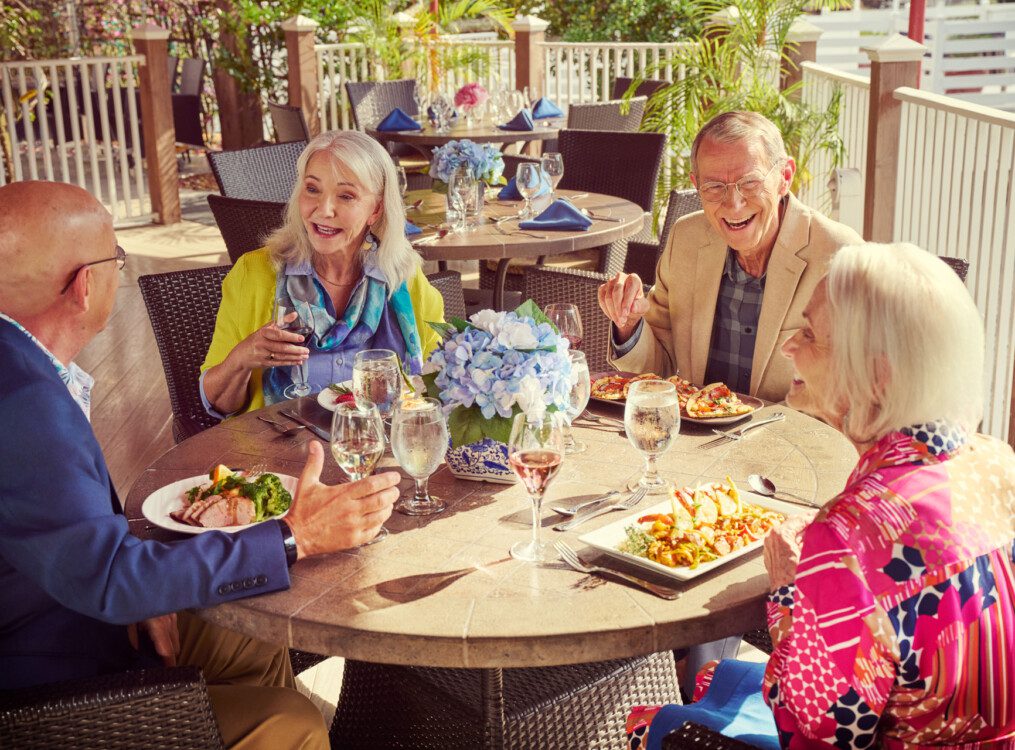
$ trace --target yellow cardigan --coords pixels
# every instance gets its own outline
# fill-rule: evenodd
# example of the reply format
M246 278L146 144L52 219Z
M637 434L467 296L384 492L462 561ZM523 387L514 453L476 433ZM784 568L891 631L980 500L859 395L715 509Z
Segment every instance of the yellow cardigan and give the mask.
M268 250L260 249L242 255L224 279L222 287L222 300L217 316L213 339L200 372L221 363L238 343L271 320L276 286L276 273L269 259ZM435 349L439 341L439 335L426 323L444 320L444 303L440 294L429 282L420 268L407 285L420 338L424 359ZM261 369L253 369L248 387L249 400L244 412L264 407Z

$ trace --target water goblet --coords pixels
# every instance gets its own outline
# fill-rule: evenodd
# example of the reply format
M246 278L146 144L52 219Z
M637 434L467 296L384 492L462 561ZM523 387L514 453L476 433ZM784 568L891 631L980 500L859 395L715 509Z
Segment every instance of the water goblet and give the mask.
M418 516L440 513L446 506L444 501L429 494L428 481L430 476L442 462L448 448L449 436L440 402L432 398L407 398L397 404L392 418L391 437L392 451L399 464L416 481L413 495L400 500L395 509L404 514Z
M583 327L579 309L574 303L552 303L546 306L544 312L563 337L569 341L571 350L580 349L583 343Z
M669 449L679 430L680 424L679 402L674 384L667 381L651 379L633 383L626 399L624 422L626 434L630 442L645 458L645 470L635 486L645 488L649 495L665 494L671 485L657 473L656 458Z
M364 406L354 403L342 403L337 405L333 413L330 445L332 454L336 462L351 481L357 481L370 475L384 452L385 444L384 426L377 408L373 403ZM366 544L371 544L385 538L389 532L382 526L376 537Z
M397 183L401 197L404 204L408 186L407 175L404 167L400 165L396 165L396 177Z
M385 349L372 349L358 352L355 356L353 367L353 385L352 390L355 402L359 406L375 405L382 418L388 419L401 391L401 368L397 355L393 351Z
M509 464L524 486L532 503L532 534L530 542L517 542L510 550L511 557L527 562L546 563L556 561L558 557L551 544L540 540L540 527L541 505L546 489L559 472L563 459L563 421L559 413L547 413L542 418L530 420L526 414L521 413L514 416L508 448Z
M554 198L556 189L564 174L564 165L562 155L556 152L547 152L542 155L540 165L544 174L548 177L551 183L551 203Z
M565 430L564 443L565 454L573 454L585 452L588 446L583 441L579 441L574 438L572 423L586 408L590 398L591 378L586 358L583 352L577 350L569 352L571 367L569 401L567 409L567 425Z
M274 307L273 322L278 329L303 336L302 345L306 345L307 341L314 331L313 322L313 314L308 306L302 315L290 299L286 298L277 298ZM300 365L294 365L291 369L291 378L293 382L284 389L283 393L288 398L302 397L310 394L311 388L308 382L308 361Z
M529 162L519 164L516 176L516 185L525 202L523 207L519 214L519 218L526 218L533 215L532 200L538 192L541 184L541 170L540 165Z
M460 167L452 174L449 186L448 196L453 212L450 222L454 231L462 231L467 228L469 209L475 207L478 185L477 180L467 168Z

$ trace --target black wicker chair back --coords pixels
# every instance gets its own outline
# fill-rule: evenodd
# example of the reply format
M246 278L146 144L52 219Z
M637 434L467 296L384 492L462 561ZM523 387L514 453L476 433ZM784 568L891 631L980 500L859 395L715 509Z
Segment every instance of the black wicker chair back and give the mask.
M628 132L638 132L647 101L647 97L641 96L631 98L628 114L622 114L623 101L613 100L596 103L570 105L567 115L567 128L571 129Z
M245 200L210 194L208 198L208 203L225 242L230 259L234 263L244 253L263 247L268 236L283 225L287 203Z
M178 750L203 750L222 747L222 739L210 704L206 685L199 669L192 666L134 671L51 684L0 693L0 747L28 750L49 750L53 748L103 748L107 750L132 750L143 747Z
M211 342L221 297L221 284L230 266L218 266L140 276L138 282L150 319L164 368L173 416L173 434L177 443L219 422L203 409L198 385L199 372Z
M671 85L670 81L658 79L645 79L635 90L634 96L645 96L650 98L655 92L664 87ZM622 99L635 79L631 78L619 77L615 79L613 89L611 96L612 99Z
M945 263L956 273L963 282L965 282L968 274L969 266L969 262L961 258L946 256L937 256Z
M410 116L418 115L418 107L413 97L416 81L410 78L383 82L346 82L345 85L352 110L354 126L360 130L373 127L397 106Z
M179 80L179 88L177 93L188 95L200 95L202 87L202 82L205 66L205 60L198 58L182 58L182 68Z
M221 194L228 197L275 202L288 202L296 179L296 163L307 144L301 141L289 142L228 151L208 152L208 159Z
M310 134L302 109L297 106L282 105L268 100L267 105L276 135L276 143L284 143L298 141L309 142Z
M624 266L625 272L638 274L645 285L652 286L655 282L655 273L659 258L666 246L674 223L683 216L701 209L701 200L696 190L692 189L671 191L661 231L657 242L629 241Z
M558 134L559 149L566 167L558 188L589 191L620 197L637 204L646 212L652 210L654 195L667 136L660 133L601 132L564 129Z
M427 279L440 293L444 301L444 319L449 320L454 317L465 319L466 315L466 308L460 272L452 271L440 271L427 275Z

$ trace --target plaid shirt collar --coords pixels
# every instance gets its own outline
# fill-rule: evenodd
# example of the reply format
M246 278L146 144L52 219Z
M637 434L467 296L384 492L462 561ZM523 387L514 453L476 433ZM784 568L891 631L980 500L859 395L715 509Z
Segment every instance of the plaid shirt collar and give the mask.
M767 267L760 277L753 277L741 267L737 259L736 252L731 248L727 247L727 255L723 273L724 277L735 284L742 285L746 284L753 280L763 284L767 274Z

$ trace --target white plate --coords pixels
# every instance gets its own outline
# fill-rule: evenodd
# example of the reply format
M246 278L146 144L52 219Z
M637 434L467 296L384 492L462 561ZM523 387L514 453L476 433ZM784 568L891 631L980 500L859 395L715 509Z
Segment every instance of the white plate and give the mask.
M666 500L599 529L585 534L579 538L582 543L643 568L683 581L689 580L708 573L763 546L763 537L738 550L707 563L703 563L693 570L687 567L669 567L651 560L618 550L617 546L626 539L625 528L637 524L637 518L656 513L670 513L672 507L670 501ZM797 515L805 511L804 508L741 490L740 495L742 500L788 515Z
M334 411L336 407L338 395L329 387L324 388L318 393L317 398L318 403L324 408L329 411ZM352 390L352 381L348 380L337 384Z
M174 521L169 513L183 508L185 491L209 481L209 475L205 474L187 479L180 480L157 490L148 496L144 501L141 508L142 513L147 520L156 525L165 529L182 533L195 534L213 530L232 532L247 528L256 524L224 527L215 529L193 526ZM279 477L285 489L294 494L299 479L289 475L273 472ZM287 512L272 518L282 518Z

